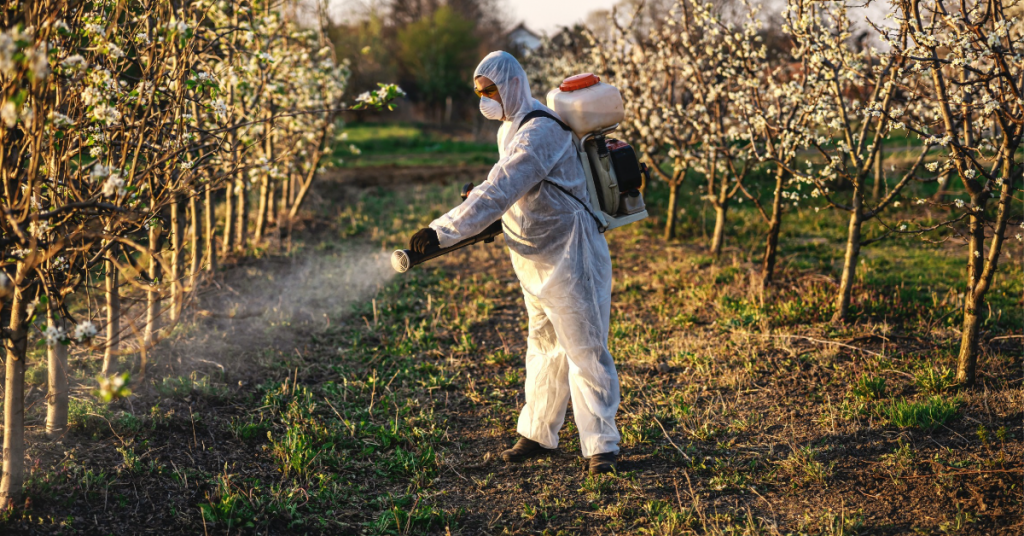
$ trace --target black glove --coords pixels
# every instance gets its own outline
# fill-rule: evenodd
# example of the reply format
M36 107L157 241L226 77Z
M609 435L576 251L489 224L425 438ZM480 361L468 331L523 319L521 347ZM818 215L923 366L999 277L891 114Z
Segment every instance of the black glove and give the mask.
M423 254L429 251L440 247L438 237L436 231L431 228L423 228L415 233L410 240L410 247L415 253Z

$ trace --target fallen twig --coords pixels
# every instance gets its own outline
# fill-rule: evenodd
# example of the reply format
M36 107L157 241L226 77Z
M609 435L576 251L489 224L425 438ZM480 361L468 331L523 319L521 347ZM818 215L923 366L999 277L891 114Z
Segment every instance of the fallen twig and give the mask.
M736 332L748 335L766 335L770 337L781 338L789 338L802 339L822 344L830 344L839 346L862 352L877 357L883 357L882 354L840 342L818 339L810 337L797 335L775 334L756 334L748 332Z

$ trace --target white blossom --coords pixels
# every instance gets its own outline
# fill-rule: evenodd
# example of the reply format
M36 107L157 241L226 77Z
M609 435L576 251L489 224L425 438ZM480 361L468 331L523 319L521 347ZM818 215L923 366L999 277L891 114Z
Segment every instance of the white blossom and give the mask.
M75 327L74 336L75 339L80 342L93 337L97 334L97 329L92 322L87 320L79 324Z
M46 344L50 346L55 346L65 339L66 335L63 329L57 326L47 326L43 333L46 340Z

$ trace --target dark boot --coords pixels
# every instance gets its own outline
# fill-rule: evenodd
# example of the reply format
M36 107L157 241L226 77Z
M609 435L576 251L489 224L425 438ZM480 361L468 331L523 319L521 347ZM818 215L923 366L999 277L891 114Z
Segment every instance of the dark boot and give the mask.
M548 449L543 447L537 442L521 436L517 443L510 449L506 450L501 453L501 458L507 462L518 463L530 458L545 454L553 453L555 449Z
M603 453L594 455L589 459L589 470L590 474L599 474L615 472L617 468L616 461L616 453Z

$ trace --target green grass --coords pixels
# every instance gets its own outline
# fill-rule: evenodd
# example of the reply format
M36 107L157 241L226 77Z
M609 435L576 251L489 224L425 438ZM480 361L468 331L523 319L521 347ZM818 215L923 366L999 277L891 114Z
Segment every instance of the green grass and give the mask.
M876 400L881 398L885 395L886 389L886 382L885 378L862 375L853 386L852 393L859 398L870 400Z
M345 126L341 139L335 143L333 157L336 163L340 161L340 167L359 167L392 166L407 167L453 165L482 165L493 164L498 158L496 143L481 143L457 139L451 136L428 132L421 126L402 124L384 124L356 123Z
M904 399L892 400L887 404L880 405L879 410L882 416L886 418L891 425L902 428L917 428L927 430L935 429L949 422L957 413L961 403L958 398L946 399L934 396L926 400L915 402L910 402Z

